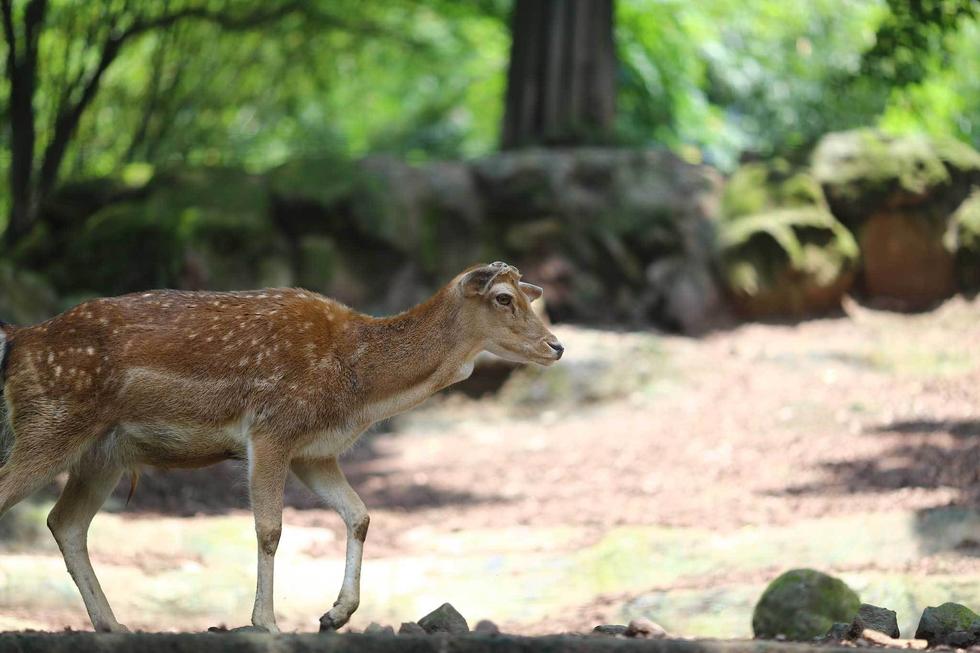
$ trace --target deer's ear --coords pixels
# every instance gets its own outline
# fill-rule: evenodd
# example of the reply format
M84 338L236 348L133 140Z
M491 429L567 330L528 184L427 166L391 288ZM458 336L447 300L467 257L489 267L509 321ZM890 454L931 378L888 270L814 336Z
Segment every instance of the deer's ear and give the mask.
M499 271L489 266L484 266L469 272L463 276L459 283L465 297L471 297L485 294L492 280Z
M541 297L543 293L543 289L538 286L524 282L520 282L519 286L524 295L527 297L528 301L532 302Z

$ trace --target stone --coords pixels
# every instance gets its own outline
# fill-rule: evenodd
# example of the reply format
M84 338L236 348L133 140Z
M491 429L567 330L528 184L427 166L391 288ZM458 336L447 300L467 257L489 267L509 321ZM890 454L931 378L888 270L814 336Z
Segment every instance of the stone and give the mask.
M8 264L6 261L0 261L0 320L13 324L24 325L35 324L51 317L58 312L58 303L56 293L41 276Z
M891 209L875 213L866 220L859 232L859 243L863 261L863 289L870 297L887 302L889 306L903 310L919 310L928 308L953 294L956 290L955 258L944 242L945 222L924 220L914 213Z
M921 134L895 136L871 129L857 129L849 131L829 133L820 140L812 155L813 175L821 187L833 214L847 226L856 232L867 218L885 207L908 209L914 207L934 216L948 216L969 193L972 185L980 180L980 154L964 143L952 139L934 138Z
M609 624L605 625L600 625L595 627L592 632L597 635L614 636L621 635L625 636L628 630L628 626L624 625L618 625Z
M958 630L950 633L946 639L946 643L951 646L958 648L967 648L979 642L973 633L963 630Z
M484 619L477 623L473 631L475 633L485 635L499 635L501 632L498 626L494 622Z
M743 164L728 178L725 184L721 202L724 219L729 220L748 215L784 208L824 205L822 189L809 170L793 166L785 160L777 158L769 161L757 161Z
M850 627L850 638L861 637L863 632L867 629L879 632L891 638L896 639L900 638L900 632L895 611L867 604L862 604Z
M823 638L826 641L836 642L848 639L851 628L851 624L841 622L837 622L832 625Z
M464 617L449 603L444 603L438 608L428 614L418 621L418 625L422 627L426 633L431 634L438 633L461 634L465 634L469 632L469 627Z
M974 293L980 291L980 189L973 192L954 212L950 229L946 236L945 243L948 249L955 252L955 273L958 290Z
M627 628L625 635L629 637L644 639L663 639L669 636L664 628L648 619L644 618L638 618L630 621Z
M424 628L423 628L418 624L414 622L403 622L398 631L398 635L423 635L427 634Z
M696 333L711 327L724 307L714 274L712 246L722 184L719 174L709 167L688 164L666 150L587 147L570 149L530 149L498 153L473 162L473 173L483 198L488 226L504 230L503 253L536 282L543 282L552 314L558 318L596 321L625 320L638 323L654 322L674 331Z
M949 644L948 639L951 634L957 631L968 631L980 637L980 616L965 606L951 602L947 602L937 607L928 607L924 610L915 634L916 639L923 639L928 641L930 646Z
M823 207L810 207L783 209L742 217L724 223L719 227L718 248L719 266L723 282L738 312L748 317L799 317L824 313L838 309L844 296L850 288L858 270L859 248L850 232Z
M395 635L392 625L384 626L376 622L371 622L364 630L364 634L381 635Z
M863 264L862 288L867 295L890 307L905 310L923 310L952 294L956 288L954 252L947 246L947 237L953 213L980 180L980 154L964 143L922 135L890 136L872 129L827 134L820 142L813 153L813 169L833 214L855 234L860 245Z
M834 623L848 621L858 612L860 601L858 595L842 581L824 573L810 569L796 569L784 573L770 583L755 606L752 621L753 632L757 638L771 639L783 634L788 640L808 641L825 635Z

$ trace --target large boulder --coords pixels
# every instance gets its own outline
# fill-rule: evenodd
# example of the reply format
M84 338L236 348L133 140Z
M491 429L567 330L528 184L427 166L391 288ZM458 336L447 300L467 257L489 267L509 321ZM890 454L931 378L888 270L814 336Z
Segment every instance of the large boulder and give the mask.
M188 168L156 176L150 183L151 194L143 203L143 215L145 219L176 223L177 235L183 247L178 283L181 287L217 289L221 290L286 285L293 282L294 268L287 243L270 217L268 188L264 177L250 174L237 168L200 167Z
M532 149L495 154L473 163L474 174L484 199L490 241L500 256L514 261L530 277L545 284L550 310L555 317L605 321L653 321L670 328L689 332L704 329L717 317L721 304L712 269L712 249L721 188L720 177L709 167L689 165L667 151L594 148Z
M14 324L34 324L57 314L58 304L55 293L45 280L38 274L17 268L8 261L0 259L0 320Z
M80 220L54 226L49 216L19 248L21 260L41 271L61 293L70 295L115 294L156 287L231 289L292 283L287 245L269 218L265 179L234 168L199 167L159 172L143 187L123 195Z
M824 208L812 206L769 211L723 222L719 236L719 265L723 281L737 309L748 317L789 316L804 316L822 313L838 308L842 298L852 284L858 265L858 247L851 234Z
M959 288L969 292L975 292L980 291L980 189L976 189L953 214L950 227L946 241L947 248L955 252L955 272Z
M861 250L864 267L862 276L864 289L870 297L885 299L893 306L914 310L923 308L955 292L954 254L943 242L953 212L969 193L972 185L980 182L980 154L961 142L918 135L893 137L871 129L828 134L821 140L813 154L813 170L834 215L856 234Z
M825 205L820 186L810 171L794 166L785 160L776 158L770 161L756 161L742 164L726 181L722 198L722 213L726 220L770 211L774 209Z
M770 583L754 609L752 622L754 637L771 639L780 636L797 641L806 641L823 636L836 623L850 622L857 613L861 604L858 595L841 580L812 569L797 569L786 572Z
M482 204L468 165L461 162L437 162L421 166L411 165L393 157L380 155L353 162L328 157L288 163L270 173L274 220L297 245L299 282L307 287L325 292L348 302L380 312L399 310L424 298L437 285L482 257Z

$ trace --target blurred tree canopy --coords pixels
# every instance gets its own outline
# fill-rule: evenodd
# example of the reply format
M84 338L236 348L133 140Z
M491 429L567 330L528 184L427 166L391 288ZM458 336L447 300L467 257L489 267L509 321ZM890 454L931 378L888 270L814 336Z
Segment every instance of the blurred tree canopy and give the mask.
M8 240L16 239L51 189L62 180L113 174L137 182L157 168L187 164L227 164L257 170L324 150L350 157L383 150L411 159L475 156L498 148L502 134L514 3L507 0L284 0L274 3L245 0L0 0L4 31L0 53L5 65L0 87L0 175L0 224L10 216L20 223L8 229ZM616 115L607 141L632 145L665 144L690 160L704 160L729 170L744 156L800 155L824 132L863 124L952 135L980 147L980 32L975 0L811 0L803 4L775 0L615 0L614 11Z

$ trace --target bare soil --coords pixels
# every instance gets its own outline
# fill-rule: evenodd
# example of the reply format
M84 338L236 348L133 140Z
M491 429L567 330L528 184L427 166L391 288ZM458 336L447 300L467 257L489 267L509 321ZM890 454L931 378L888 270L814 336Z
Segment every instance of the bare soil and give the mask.
M416 537L420 525L431 529L430 535L522 526L537 528L574 526L576 535L561 544L571 549L587 545L618 525L656 525L729 532L747 526L791 524L804 519L903 510L922 513L953 506L976 509L980 496L980 301L957 298L930 312L913 315L880 312L851 303L841 316L786 324L747 324L694 339L651 333L621 333L559 326L556 330L567 349L566 359L550 370L517 372L494 397L475 399L456 392L437 397L417 411L364 436L342 466L373 514L365 565L380 558L409 556L429 551L433 540ZM161 513L200 519L247 508L241 469L229 464L202 471L145 474L131 504L120 513L139 520ZM343 528L334 514L319 509L303 487L289 485L286 525L321 527L335 534L310 547L310 555L343 556ZM516 629L532 633L579 630L610 618L629 595L596 596L592 603ZM980 574L980 539L963 538L961 558L923 556L903 570L912 573L944 573L969 567ZM693 582L709 586L720 579L705 576ZM66 623L58 614L49 625L58 629ZM132 560L137 567L161 561ZM124 500L129 484L117 491Z

